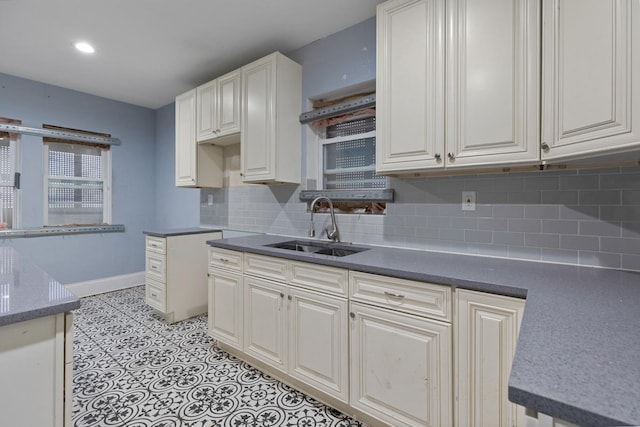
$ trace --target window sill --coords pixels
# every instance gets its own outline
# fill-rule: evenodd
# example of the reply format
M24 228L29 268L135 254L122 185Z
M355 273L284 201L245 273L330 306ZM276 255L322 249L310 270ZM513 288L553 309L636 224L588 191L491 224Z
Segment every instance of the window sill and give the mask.
M116 225L102 225L80 226L58 226L24 229L12 229L0 230L0 239L7 238L21 238L36 237L56 235L66 235L81 234L96 233L119 232L125 232L125 227L121 224Z

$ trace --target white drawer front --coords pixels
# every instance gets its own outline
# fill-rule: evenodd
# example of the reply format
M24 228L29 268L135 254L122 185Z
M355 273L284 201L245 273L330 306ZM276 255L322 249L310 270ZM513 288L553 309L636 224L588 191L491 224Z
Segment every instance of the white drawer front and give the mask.
M244 259L244 270L246 274L250 274L283 282L287 280L287 267L288 263L286 260L273 257L259 255L248 253L246 253Z
M166 287L163 283L159 283L152 280L147 280L145 286L145 300L148 305L162 312L166 312Z
M209 248L209 269L221 268L237 272L242 272L242 267L243 253L234 251L217 248Z
M350 296L353 300L377 305L383 307L429 317L451 321L451 288L447 286L414 281L379 275L350 271Z
M146 236L146 250L164 254L166 254L166 239L164 238L152 236Z
M146 275L147 279L151 279L157 281L161 283L166 283L166 257L165 255L153 253L148 251L146 254Z
M322 291L346 297L348 296L348 270L308 263L300 262L291 262L291 266L292 278L291 283L311 290Z

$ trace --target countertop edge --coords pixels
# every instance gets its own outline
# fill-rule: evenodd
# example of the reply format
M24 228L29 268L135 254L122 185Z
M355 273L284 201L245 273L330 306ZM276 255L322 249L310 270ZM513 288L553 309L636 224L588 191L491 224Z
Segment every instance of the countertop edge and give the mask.
M0 327L31 320L67 312L80 308L81 304L79 299L69 300L71 301L62 302L56 305L28 310L18 313L14 313L0 317Z
M222 233L224 231L221 229L193 228L184 228L186 229L164 230L144 230L142 233L149 236L166 238L167 237L187 235L196 234L202 234L218 232Z

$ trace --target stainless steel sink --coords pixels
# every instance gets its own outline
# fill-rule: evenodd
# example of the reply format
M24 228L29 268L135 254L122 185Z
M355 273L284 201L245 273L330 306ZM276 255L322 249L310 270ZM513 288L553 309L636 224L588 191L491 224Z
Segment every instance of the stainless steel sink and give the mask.
M305 252L317 254L326 255L337 257L342 257L368 250L368 248L356 247L350 245L331 242L312 241L300 240L295 240L278 243L264 245L270 247L295 251L300 252Z

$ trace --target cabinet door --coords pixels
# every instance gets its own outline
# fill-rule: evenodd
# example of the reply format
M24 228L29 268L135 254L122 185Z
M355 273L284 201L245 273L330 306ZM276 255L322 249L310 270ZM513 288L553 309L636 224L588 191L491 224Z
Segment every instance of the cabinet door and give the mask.
M456 353L457 391L456 426L461 427L475 426L480 427L502 427L525 426L524 408L508 402L508 382L525 301L519 299L470 291L458 290L457 295L458 320L456 324Z
M640 21L640 2L636 0L547 0L544 9L543 53L544 57L543 84L543 146L542 159L548 160L578 157L629 150L640 146L640 47L637 31ZM634 36L633 25L637 28Z
M217 108L216 104L217 100L217 80L213 80L196 88L197 112L197 141L199 142L208 140L216 137L216 130L218 129L217 116Z
M245 276L244 323L245 341L244 352L266 363L275 368L286 372L286 306L285 302L286 286L260 279Z
M376 171L380 173L403 172L443 167L444 143L444 0L390 0L379 5L377 11L377 114Z
M242 68L242 85L243 89L241 146L242 168L245 180L267 180L274 179L275 147L275 130L274 126L275 118L275 98L276 82L275 75L276 69L275 56L269 56L252 63Z
M289 330L289 374L303 382L311 386L335 397L343 402L348 403L348 362L347 299L332 297L291 287L289 291L289 318L288 322Z
M208 323L209 335L218 340L226 344L239 350L243 350L243 285L243 278L241 274L236 274L219 270L214 270L209 274L208 287Z
M240 132L240 81L241 79L240 70L238 70L227 74L217 79L217 136L220 137Z
M447 126L446 131L447 167L473 166L527 163L534 163L539 160L540 50L540 0L447 0Z
M176 186L195 186L197 177L196 172L197 163L196 150L196 113L195 106L196 90L194 89L176 97L175 106L175 122L176 170Z
M445 323L367 306L351 302L351 334L350 399L351 405L393 426L449 426L452 422L451 386L451 325Z

